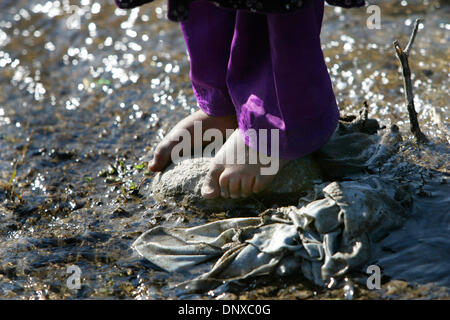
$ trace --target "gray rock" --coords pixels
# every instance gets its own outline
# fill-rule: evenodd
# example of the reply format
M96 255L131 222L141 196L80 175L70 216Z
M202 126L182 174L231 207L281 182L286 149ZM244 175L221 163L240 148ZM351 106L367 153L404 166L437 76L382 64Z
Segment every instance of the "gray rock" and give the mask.
M209 200L204 199L201 195L201 188L212 158L197 158L184 160L177 164L172 164L163 172L157 174L153 180L152 189L154 197L157 201L162 201L166 200L173 201L182 206L203 210L207 212L218 212L235 209L244 209L260 211L273 204L297 204L298 198L313 189L314 184L322 182L320 171L318 167L312 158L308 156L288 163L279 173L266 191L247 199L226 199L220 198Z

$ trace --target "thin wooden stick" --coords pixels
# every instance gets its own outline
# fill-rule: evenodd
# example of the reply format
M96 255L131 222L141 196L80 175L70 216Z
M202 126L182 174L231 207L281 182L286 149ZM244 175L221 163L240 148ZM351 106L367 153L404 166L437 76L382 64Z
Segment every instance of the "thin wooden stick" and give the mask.
M410 39L405 50L404 49L405 54L409 56L409 53L412 46L416 37L418 30L420 24L422 20L419 18L415 20L413 31L411 35Z
M414 104L414 99L413 88L411 80L411 72L408 59L410 51L415 39L421 19L417 19L414 24L414 28L409 41L405 50L401 48L399 43L396 39L394 42L394 47L396 51L397 56L401 64L403 73L405 94L405 100L407 107L409 115L410 123L410 129L419 144L426 143L428 142L428 140L421 130L418 122L417 115Z

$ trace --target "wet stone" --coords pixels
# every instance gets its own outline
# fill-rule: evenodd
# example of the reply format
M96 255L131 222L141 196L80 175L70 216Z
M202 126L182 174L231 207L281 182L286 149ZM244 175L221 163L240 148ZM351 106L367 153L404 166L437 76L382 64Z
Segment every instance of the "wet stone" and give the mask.
M171 200L182 206L198 209L208 212L218 212L235 209L243 209L259 211L274 204L281 205L296 204L299 197L306 194L313 189L314 184L322 182L322 178L319 168L313 159L309 156L291 162L286 165L275 178L267 190L250 198L244 199L226 199L220 198L209 200L204 199L201 194L201 189L203 182L208 170L211 158L197 158L184 160L177 164L171 164L163 173L158 173L153 180L152 189L154 197L157 201Z

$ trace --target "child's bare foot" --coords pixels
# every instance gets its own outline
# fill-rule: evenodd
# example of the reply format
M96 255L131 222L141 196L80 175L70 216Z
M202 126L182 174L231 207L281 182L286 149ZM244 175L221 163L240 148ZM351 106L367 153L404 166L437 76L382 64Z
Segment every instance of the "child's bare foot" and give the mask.
M183 131L188 130L193 140L194 138L194 122L201 121L202 125L202 133L207 130L213 128L218 129L222 132L224 137L226 129L234 129L237 127L237 123L235 115L218 117L210 116L201 110L198 111L188 116L179 122L164 138L157 146L155 150L153 159L149 164L149 170L156 172L161 171L171 162L171 153L174 146L178 143Z
M224 198L232 198L234 199L247 197L253 194L264 190L274 178L278 172L288 161L273 157L264 156L259 153L245 144L238 129L236 129L216 155L212 163L209 171L202 188L202 194L204 198L211 199L220 196ZM231 159L227 158L230 154L234 157Z

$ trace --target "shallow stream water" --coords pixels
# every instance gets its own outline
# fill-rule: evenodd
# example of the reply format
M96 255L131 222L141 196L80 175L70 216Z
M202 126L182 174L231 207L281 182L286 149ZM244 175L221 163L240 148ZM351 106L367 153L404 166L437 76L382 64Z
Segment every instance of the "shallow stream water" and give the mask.
M152 177L144 168L155 145L173 124L197 108L189 80L189 61L178 24L167 21L165 2L160 1L129 11L117 9L112 1L74 0L1 0L0 8L0 298L35 299L71 298L101 298L151 299L180 298L170 286L188 278L188 274L169 274L155 268L131 250L130 245L140 234L155 225L192 225L207 221L207 217L167 203L155 203L149 190ZM368 29L366 21L370 15L363 9L345 10L327 6L322 35L323 49L341 112L355 114L366 100L370 108L370 115L388 127L394 123L400 126L406 140L411 138L408 130L409 122L404 101L401 74L392 43L396 38L405 46L416 18L424 18L410 57L416 105L423 131L433 141L433 147L418 150L413 143L406 143L402 148L420 166L438 173L438 179L431 178L423 191L427 196L414 207L414 217L402 229L385 239L385 244L394 250L379 260L387 277L379 293L358 288L355 298L449 297L450 279L450 190L447 183L449 170L448 132L450 7L447 1L424 0L420 1L378 1L381 11L381 29ZM221 298L345 298L342 290L321 291L300 278L249 283L241 293L221 292ZM74 265L81 269L81 290L69 289L67 268ZM206 294L194 298L215 298Z

